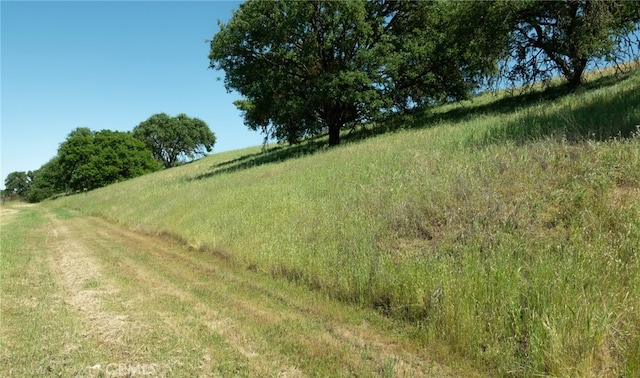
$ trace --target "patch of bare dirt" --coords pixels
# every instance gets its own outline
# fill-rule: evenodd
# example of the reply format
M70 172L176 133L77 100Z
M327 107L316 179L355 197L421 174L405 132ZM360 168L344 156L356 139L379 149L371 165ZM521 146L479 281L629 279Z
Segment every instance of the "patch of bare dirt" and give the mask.
M88 326L89 333L93 334L107 344L116 346L122 344L122 340L127 328L127 315L109 313L103 309L100 298L106 295L116 295L118 290L111 286L101 273L99 265L87 254L89 248L74 238L69 229L63 222L51 217L51 227L48 233L46 242L49 252L49 261L52 271L56 273L66 293L65 302L82 314Z
M13 219L15 215L19 213L21 209L27 208L35 206L35 204L20 203L12 204L5 204L0 207L0 226L3 226L9 223Z
M613 191L612 199L611 203L613 208L616 209L625 208L629 206L633 203L637 203L640 199L640 188L630 187L616 187Z
M163 267L161 275L149 267L145 267L120 261L121 268L130 278L134 276L144 296L155 296L165 298L174 298L177 302L187 303L191 311L187 318L178 318L168 312L161 313L164 326L177 333L183 332L184 323L201 323L212 333L220 335L230 347L246 358L251 369L257 376L268 376L273 369L279 369L279 376L292 377L305 376L297 367L288 365L284 358L276 358L268 353L261 351L238 320L224 314L216 308L196 297L187 289L202 286L198 281L201 276L211 276L211 285L227 285L234 283L233 272L224 272L226 282L217 282L216 268L195 263L184 255L185 249L181 245L166 237L155 237L145 234L140 234L94 219L101 226L96 228L97 239L109 239L111 243L127 246L127 249L149 255ZM211 351L204 350L200 362L200 367L204 373L200 376L209 376L206 372L211 370L213 356ZM176 278L180 285L172 283L163 276L165 273ZM236 300L226 302L223 306L227 309L233 307L235 311ZM270 318L276 318L278 314L270 313ZM249 311L261 311L253 307L253 310L243 309Z
M9 222L12 218L12 217L19 211L13 208L7 208L3 206L3 207L0 208L0 224L4 225Z

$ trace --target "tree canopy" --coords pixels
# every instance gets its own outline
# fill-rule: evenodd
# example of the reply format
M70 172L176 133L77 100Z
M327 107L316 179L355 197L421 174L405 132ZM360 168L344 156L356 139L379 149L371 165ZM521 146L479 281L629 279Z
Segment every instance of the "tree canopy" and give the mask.
M65 141L59 146L58 153L60 173L59 181L63 183L66 191L89 190L107 185L122 180L138 176L159 169L158 165L145 145L130 133L105 130L94 132L86 128L78 128L71 132Z
M32 185L24 197L30 202L39 202L65 191L66 187L65 183L62 181L64 176L60 165L60 160L58 156L56 156L32 173L33 177Z
M5 180L5 189L3 193L5 195L13 195L21 197L25 195L29 190L31 186L31 179L30 175L26 172L22 171L16 171L8 174Z
M132 178L161 169L158 163L144 144L129 132L122 132L107 130L103 130L95 132L85 127L79 127L72 131L60 145L56 156L35 171L26 172L13 172L6 177L4 194L15 195L33 202L38 202L61 193L71 193L98 188L120 181Z
M611 60L622 56L621 41L638 29L640 2L591 0L545 1L524 0L515 2L506 0L474 2L444 1L404 1L372 0L300 2L281 0L269 1L249 0L241 4L227 23L219 23L220 30L210 42L210 68L225 71L224 82L228 91L236 91L243 97L234 104L242 111L246 126L273 138L294 143L305 136L328 132L330 145L339 144L341 129L415 107L462 99L483 84L483 80L505 77L514 81L529 83L559 74L565 77L571 90L580 85L587 65L599 58Z
M597 60L614 61L632 56L633 47L624 45L621 41L637 32L640 12L640 2L635 1L597 0L541 1L500 1L492 9L503 17L503 21L495 26L496 30L509 33L507 48L508 54L505 60L506 75L509 80L530 83L560 75L566 79L568 88L574 90L582 84L584 74L589 64ZM487 7L492 6L483 2L478 2L477 7Z
M467 47L452 48L451 27L441 30L447 23L439 16L448 10L440 2L347 1L325 2L259 1L249 0L241 5L227 24L220 24L220 31L211 39L210 68L225 70L225 88L238 91L244 98L234 103L243 112L246 126L280 140L295 142L305 136L328 131L330 146L340 143L340 129L368 120L374 120L384 114L416 105L466 96L473 83L474 70L484 69L474 61L481 54L456 54Z
M73 130L59 146L57 155L35 172L13 172L6 177L4 195L15 195L35 203L58 194L90 190L135 177L161 169L163 165L167 167L173 166L181 155L192 158L206 151L210 152L215 142L215 137L203 121L181 114L175 117L170 117L162 113L153 116L135 128L135 133L106 130L93 131L86 127L79 127ZM151 142L149 148L145 142ZM151 147L157 148L152 153Z
M480 27L487 29L492 28L500 17L484 8L469 6L468 2L426 1L388 1L380 0L377 4L384 22L384 39L392 48L378 49L377 54L384 56L384 64L383 69L387 78L387 84L393 89L386 93L393 97L393 104L400 110L468 98L471 92L480 86L482 78L497 72L496 62L502 55L503 49L498 41L499 35L486 36L477 32Z
M205 122L197 118L192 118L182 113L173 118L165 113L153 114L148 120L142 122L133 129L133 136L141 140L152 153L155 158L166 168L174 167L180 157L186 157L192 159L212 151L216 139L214 134Z
M338 2L295 2L280 0L267 2L249 1L242 3L227 25L222 24L211 42L211 67L225 70L225 87L239 91L246 98L235 103L244 114L246 125L278 139L293 142L304 136L328 129L330 144L338 144L340 127L375 115L383 99L374 83L380 82L379 63L374 55L364 54L374 43L378 32L368 21L365 2L360 1Z

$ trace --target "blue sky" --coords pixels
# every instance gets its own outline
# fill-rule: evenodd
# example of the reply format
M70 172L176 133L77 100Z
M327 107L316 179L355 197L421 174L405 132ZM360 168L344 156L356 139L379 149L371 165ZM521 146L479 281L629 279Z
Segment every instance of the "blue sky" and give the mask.
M56 155L58 146L72 130L78 127L129 131L155 113L164 112L170 115L182 113L204 120L217 136L214 153L261 144L263 136L244 127L242 115L231 102L239 98L236 93L228 94L223 84L224 73L209 69L207 41L218 31L218 19L226 23L239 2L222 1L180 2L149 1L105 2L82 1L58 2L0 1L1 22L1 178L0 187L4 188L4 180L10 172L36 170Z

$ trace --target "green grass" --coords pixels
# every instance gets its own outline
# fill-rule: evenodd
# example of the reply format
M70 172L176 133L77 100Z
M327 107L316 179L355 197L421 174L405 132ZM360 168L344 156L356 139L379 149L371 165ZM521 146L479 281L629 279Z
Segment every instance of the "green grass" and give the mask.
M357 130L342 147L327 149L316 139L295 147L256 148L213 155L185 166L156 173L88 193L50 202L53 207L72 207L147 233L171 235L198 250L212 252L238 265L293 280L338 299L377 309L385 315L410 321L416 329L415 337L427 343L440 343L487 369L491 375L632 376L640 375L640 257L640 140L636 125L640 125L640 75L636 73L619 79L603 78L575 94L565 94L557 89L516 97L486 94L464 104L450 105L406 119L395 132L363 139L377 130Z
M48 264L47 249L45 245L46 233L40 232L48 224L40 212L29 210L21 210L9 224L2 226L1 237L0 272L0 284L2 296L0 310L0 375L5 377L32 376L82 376L90 372L89 368L106 356L98 345L85 337L87 330L76 312L68 307L64 300L64 289L56 283Z

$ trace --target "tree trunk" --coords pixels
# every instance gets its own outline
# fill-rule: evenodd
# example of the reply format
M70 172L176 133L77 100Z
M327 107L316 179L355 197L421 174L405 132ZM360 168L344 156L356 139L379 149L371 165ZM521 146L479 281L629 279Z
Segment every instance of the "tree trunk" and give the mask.
M567 86L569 90L569 91L574 92L582 83L582 78L581 74L574 73L572 77L568 78L568 81Z
M329 127L329 146L339 145L340 141L340 133L341 125L337 124L330 124Z
M572 76L567 78L568 80L568 87L570 91L574 91L583 84L582 80L584 72L586 68L587 59L577 59L572 62L573 68Z

